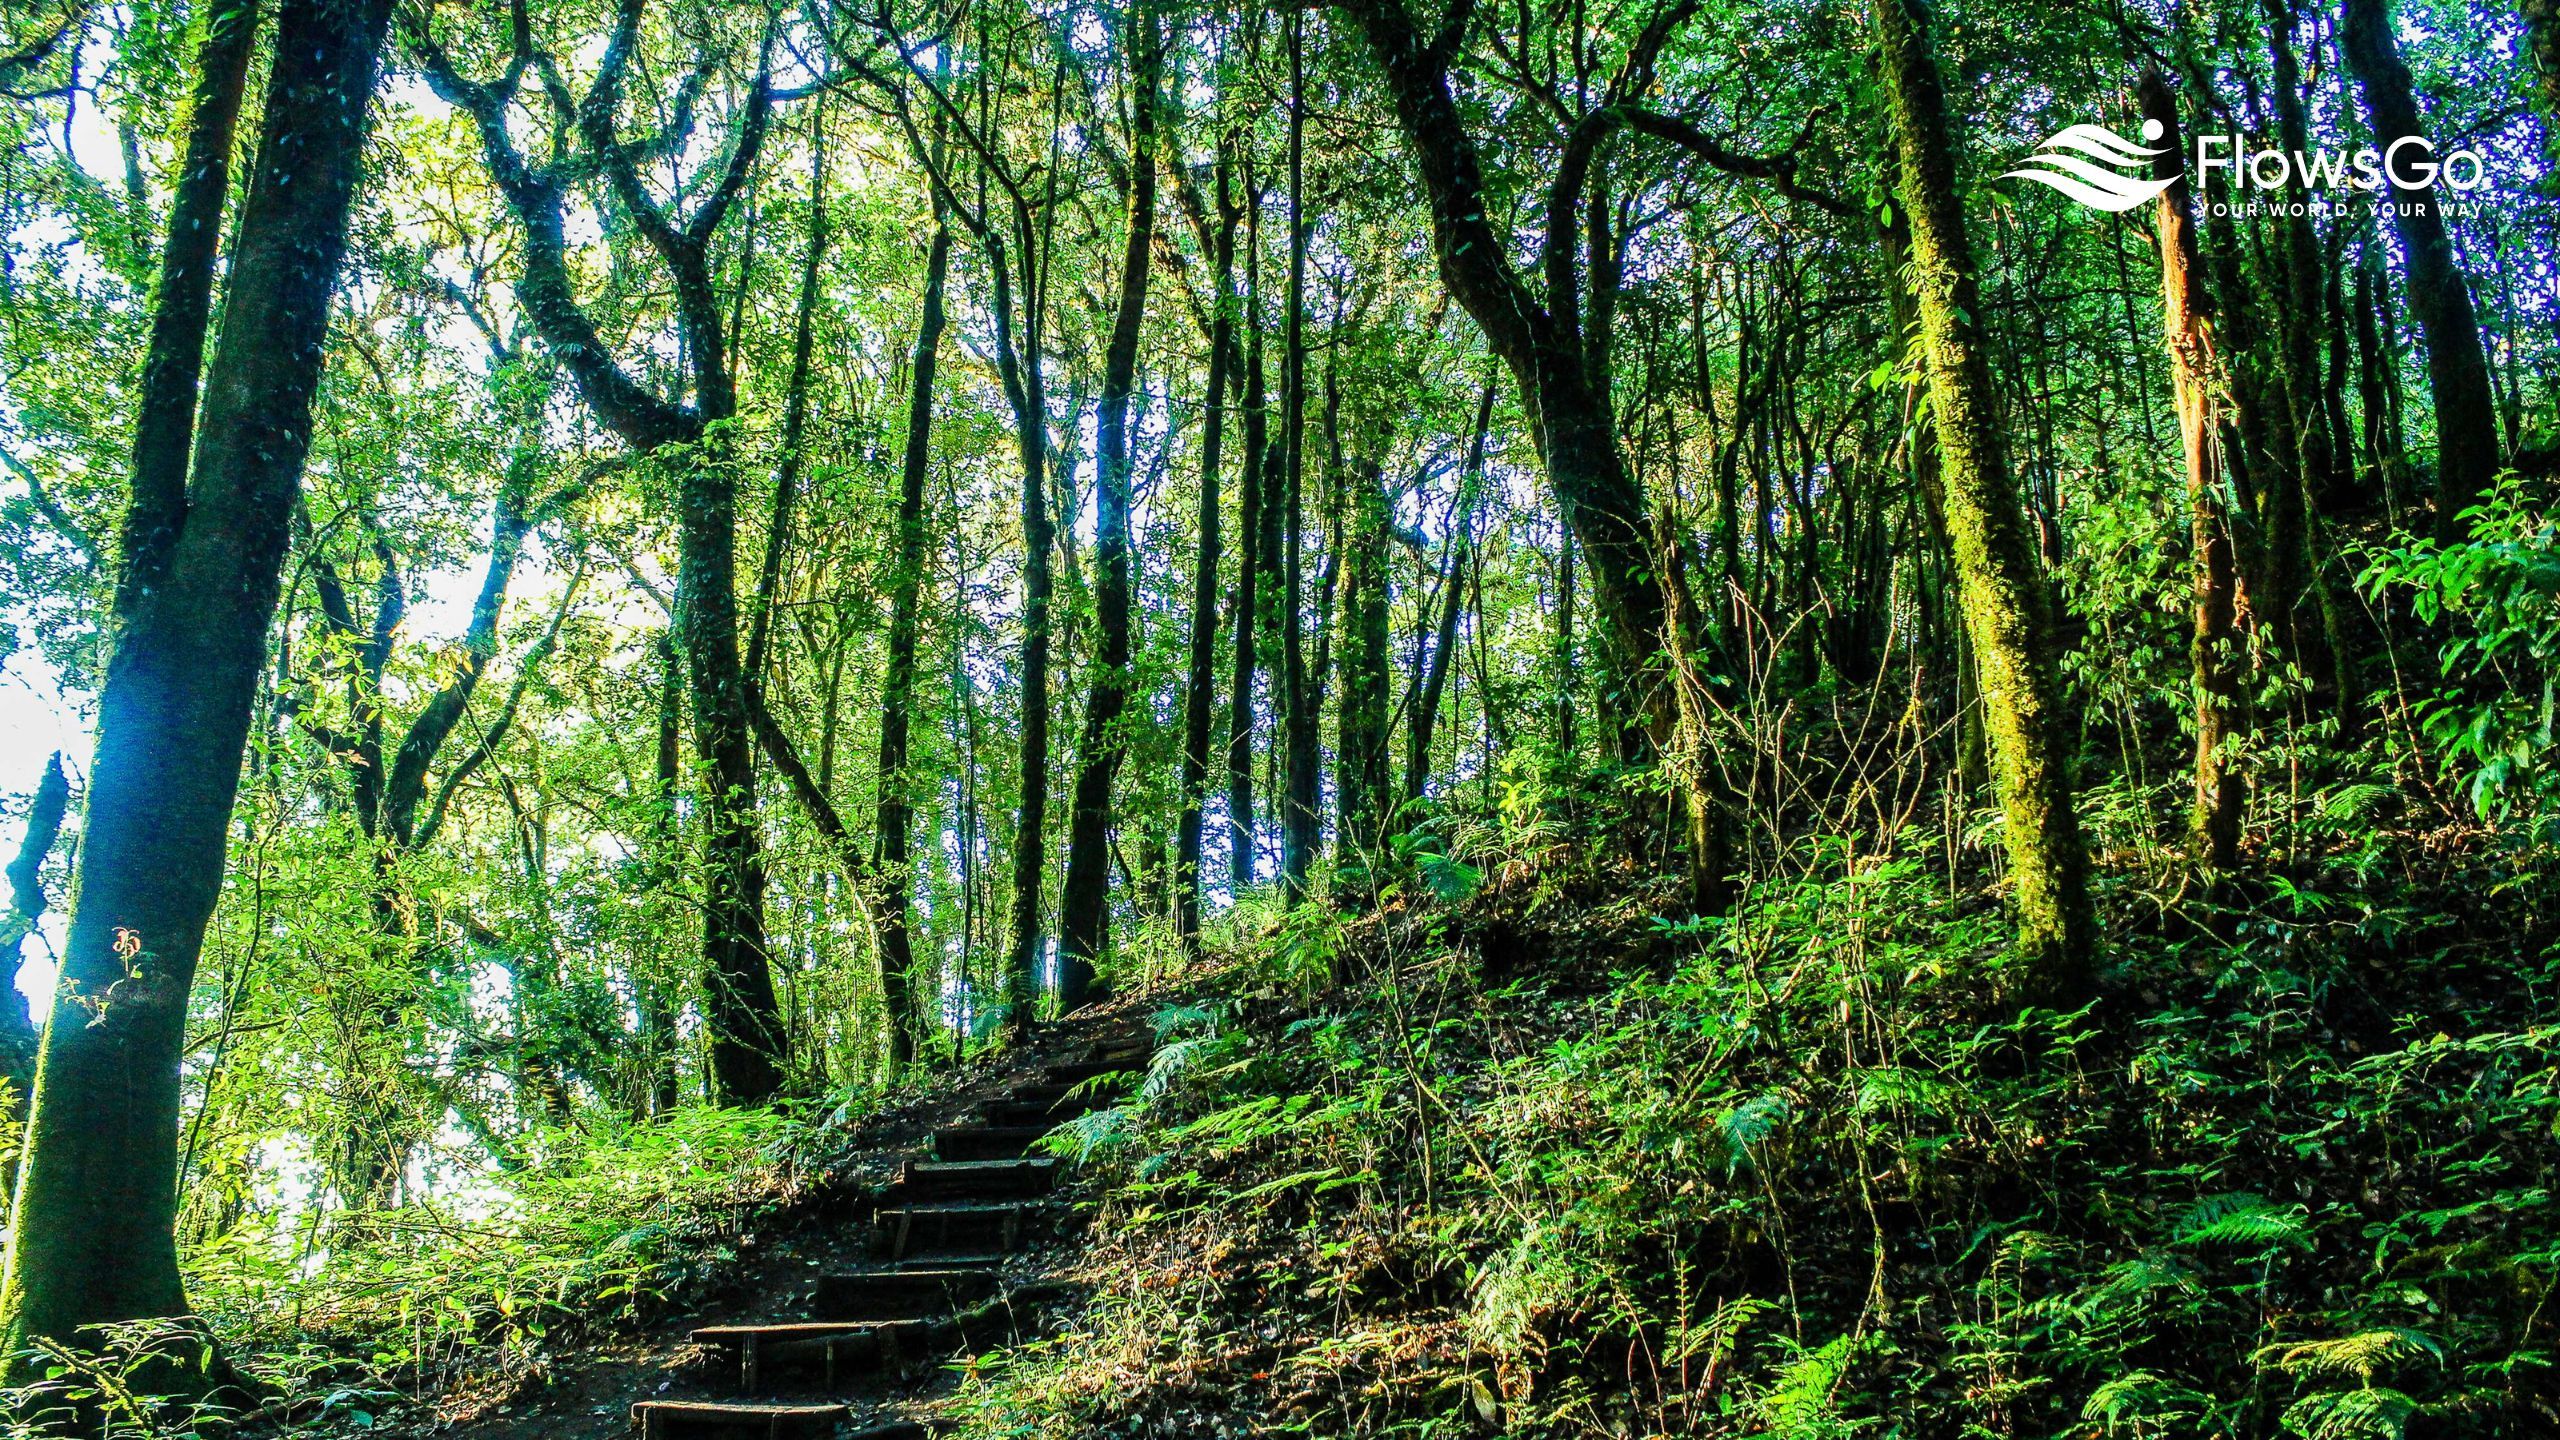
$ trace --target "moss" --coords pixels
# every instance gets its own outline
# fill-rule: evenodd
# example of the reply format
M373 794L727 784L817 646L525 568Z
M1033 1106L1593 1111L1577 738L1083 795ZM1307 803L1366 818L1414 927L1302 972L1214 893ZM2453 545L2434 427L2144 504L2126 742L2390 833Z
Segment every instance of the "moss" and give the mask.
M2083 853L2064 749L2069 728L2053 660L2047 594L2003 452L1981 329L1978 279L1964 224L1941 83L1921 12L1905 0L1875 0L1879 42L1898 143L1901 186L1911 221L1912 265L1960 608L1973 650L2018 912L2019 993L2028 998L2069 1003L2087 990L2092 930Z

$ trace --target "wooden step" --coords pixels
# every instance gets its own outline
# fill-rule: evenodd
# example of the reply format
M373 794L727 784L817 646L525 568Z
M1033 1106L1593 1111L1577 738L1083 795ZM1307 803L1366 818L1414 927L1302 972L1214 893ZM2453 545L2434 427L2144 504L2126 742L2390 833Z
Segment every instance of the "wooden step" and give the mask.
M1115 1097L1104 1096L1055 1097L1036 1097L1025 1099L999 1099L988 1104L984 1109L985 1122L994 1127L1035 1126L1045 1130L1092 1112L1108 1108L1117 1103Z
M1039 1119L1054 1124L1061 1120L1118 1104L1118 1088L1105 1085L1051 1083L1024 1085L989 1100L986 1108L992 1123L1030 1123Z
M1052 1190L1058 1161L1048 1158L1024 1158L1020 1159L953 1162L907 1161L901 1171L895 1198L902 1202L948 1199L992 1199L1036 1197Z
M1033 1143L1046 1134L1051 1126L1039 1124L992 1125L984 1123L966 1123L940 1128L933 1135L933 1148L936 1159L945 1162L1018 1159L1024 1156Z
M644 1440L826 1440L850 1417L849 1407L841 1404L763 1404L652 1400L634 1403L630 1413Z
M1125 1062L1100 1060L1061 1062L1045 1066L1039 1073L1042 1083L1068 1085L1080 1084L1106 1076L1127 1076L1133 1078L1143 1074L1147 1068L1145 1058Z
M761 1389L767 1368L789 1365L814 1367L829 1386L841 1372L892 1367L909 1358L909 1350L919 1348L929 1325L919 1318L854 1321L793 1322L702 1327L690 1332L694 1342L733 1350L738 1356L741 1388L751 1393Z
M944 1316L992 1298L1000 1288L1000 1279L991 1269L937 1267L929 1268L861 1271L820 1277L810 1307L815 1318L840 1321L933 1318Z
M1062 1214L1057 1206L1040 1201L944 1201L885 1208L877 1213L884 1253L892 1259L943 1253L1013 1252L1055 1233Z
M1000 1273L1015 1257L1002 1253L950 1253L892 1261L892 1267L901 1271L960 1270Z

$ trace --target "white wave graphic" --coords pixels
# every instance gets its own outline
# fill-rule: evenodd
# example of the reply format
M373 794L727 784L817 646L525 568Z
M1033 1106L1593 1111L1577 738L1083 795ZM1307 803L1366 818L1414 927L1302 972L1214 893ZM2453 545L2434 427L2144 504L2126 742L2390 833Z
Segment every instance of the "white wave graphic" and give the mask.
M2166 151L2135 145L2103 127L2086 123L2073 125L2042 142L2034 156L1999 178L2029 180L2045 185L2086 206L2107 213L2123 213L2151 201L2176 182L2176 177L2165 179L2137 178L2117 173L2121 169L2148 169L2148 162ZM2145 122L2145 140L2158 138L2161 130L2156 122Z

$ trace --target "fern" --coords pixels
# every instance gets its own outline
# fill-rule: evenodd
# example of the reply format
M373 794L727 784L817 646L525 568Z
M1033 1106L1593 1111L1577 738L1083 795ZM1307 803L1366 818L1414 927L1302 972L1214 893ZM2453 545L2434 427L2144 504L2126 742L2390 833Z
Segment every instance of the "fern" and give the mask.
M2307 1440L2405 1440L2409 1422L2419 1406L2412 1398L2394 1389L2370 1388L2315 1393L2295 1402L2281 1418L2286 1430Z
M2413 1329L2395 1326L2373 1329L2346 1336L2279 1347L2272 1346L2260 1352L2260 1360L2286 1373L2322 1379L2352 1378L2369 1389L2377 1375L2396 1364L2423 1356L2442 1364L2442 1349L2431 1337Z
M2209 1197L2194 1204L2172 1227L2171 1243L2184 1246L2222 1245L2264 1247L2303 1242L2308 1212L2300 1205L2279 1206L2259 1196L2243 1192Z
M2092 1392L2081 1413L2085 1421L2104 1424L2106 1436L2114 1436L2122 1426L2133 1436L2168 1434L2173 1422L2196 1417L2207 1398L2149 1371L2137 1370L2107 1381Z
M1790 1114L1790 1108L1784 1096L1776 1092L1768 1092L1748 1099L1724 1115L1718 1125L1728 1147L1730 1163L1737 1168L1750 1160L1752 1152L1783 1126Z
M1844 1440L1865 1426L1839 1414L1836 1395L1864 1346L1849 1336L1840 1336L1810 1352L1790 1341L1782 1341L1796 1356L1782 1369L1772 1390L1760 1398L1755 1408L1765 1429L1765 1440Z

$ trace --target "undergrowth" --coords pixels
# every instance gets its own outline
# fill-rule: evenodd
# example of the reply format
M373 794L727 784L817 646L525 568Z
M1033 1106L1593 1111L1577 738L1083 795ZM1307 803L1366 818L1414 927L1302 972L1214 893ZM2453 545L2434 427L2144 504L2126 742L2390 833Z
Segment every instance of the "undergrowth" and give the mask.
M196 1317L113 1328L82 1349L48 1344L24 1390L0 1393L11 1433L49 1434L50 1417L76 1405L130 1440L233 1431L360 1433L421 1396L522 1371L725 1275L741 1257L740 1239L761 1219L808 1199L845 1155L850 1127L874 1102L868 1093L840 1096L835 1107L776 1110L684 1108L650 1121L555 1132L526 1147L527 1163L476 1188L467 1206L421 1200L362 1211L280 1206L269 1221L241 1224L183 1255ZM228 1379L212 1386L172 1382L171 1357L186 1371Z
M973 1366L952 1406L970 1435L2063 1436L2518 1436L2560 1433L2549 1299L2560 1256L2553 932L2503 858L2475 843L2388 887L2352 848L2199 924L2122 894L2108 990L2086 1010L1998 1012L1984 989L2009 933L1998 910L1912 859L1823 854L1711 921L1672 921L1670 895L1589 859L1515 868L1455 906L1415 890L1358 922L1310 906L1270 933L1255 956L1259 985L1159 1015L1164 1047L1141 1096L1058 1137L1109 1181L1083 1317L1065 1333ZM2461 896L2498 894L2494 916Z

